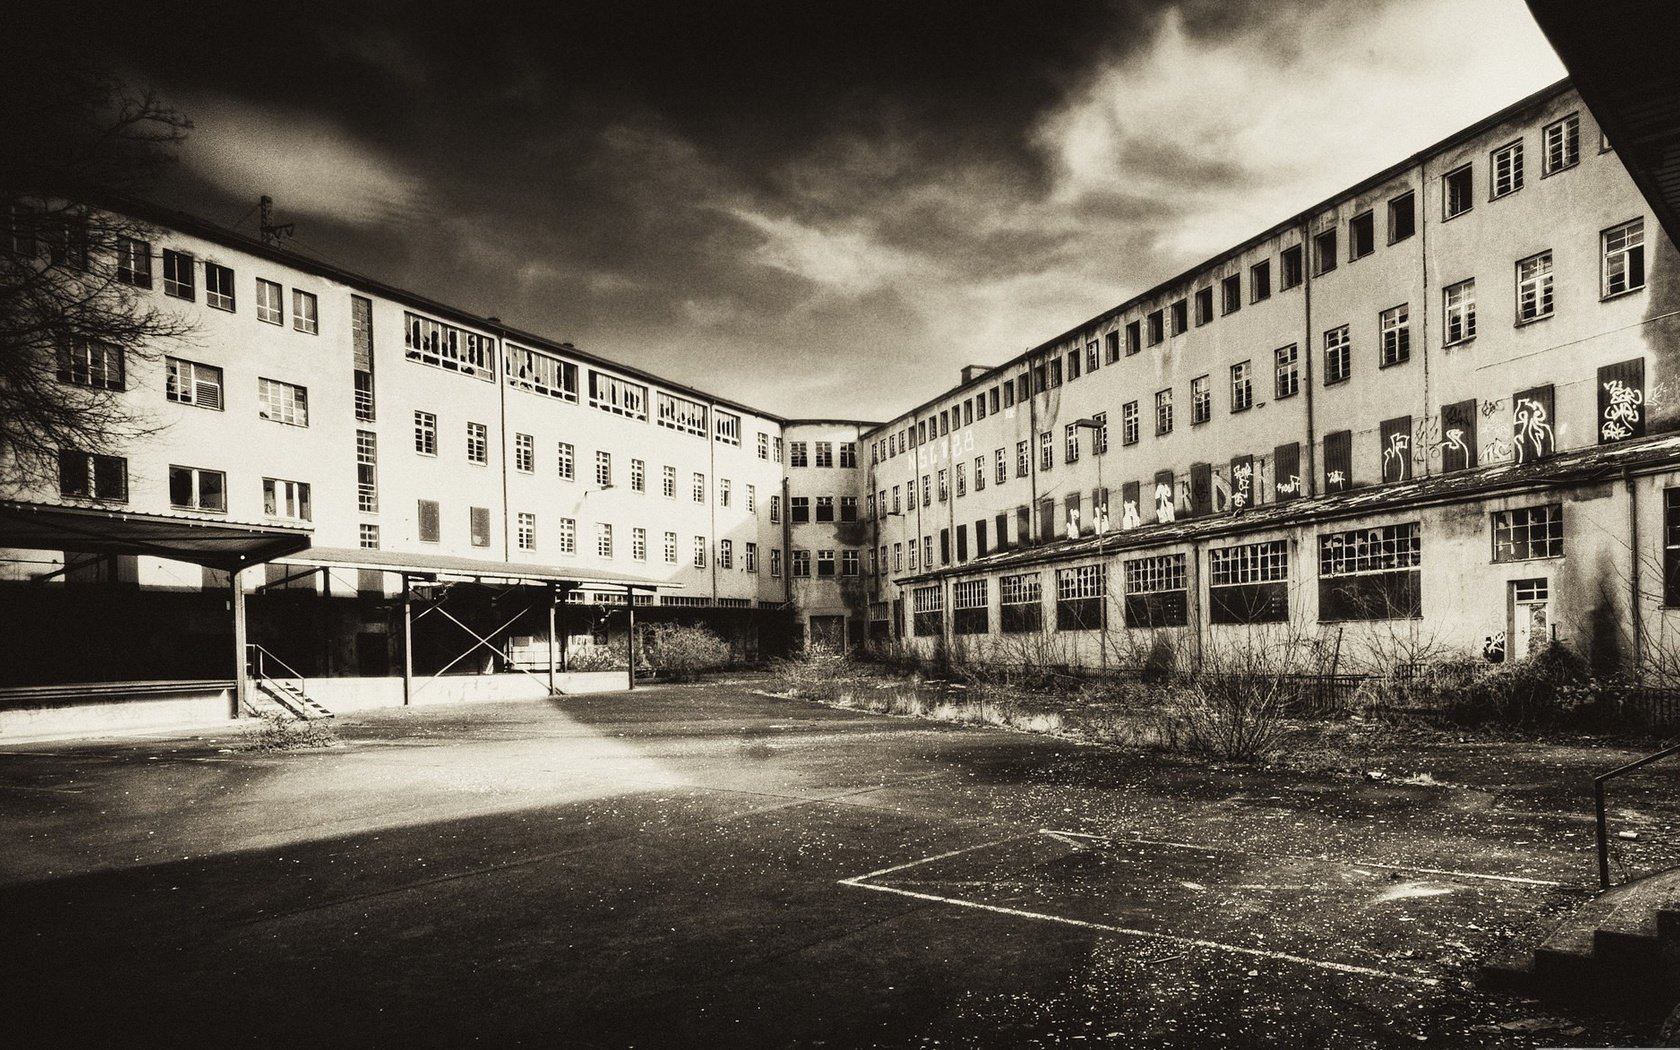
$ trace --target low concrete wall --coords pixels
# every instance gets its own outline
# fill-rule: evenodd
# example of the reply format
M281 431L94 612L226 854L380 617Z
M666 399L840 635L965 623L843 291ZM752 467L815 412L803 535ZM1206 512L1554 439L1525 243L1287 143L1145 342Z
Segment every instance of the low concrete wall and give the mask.
M545 674L532 677L522 673L490 675L455 675L436 678L416 677L412 699L413 706L447 703L533 699L549 696ZM305 687L310 696L334 713L403 705L402 680L399 676L373 678L319 678L306 680ZM556 674L556 686L561 694L575 694L626 691L625 672L576 672Z
M69 698L37 703L11 700L0 706L0 740L38 739L59 736L97 736L107 734L202 725L213 728L229 724L231 689L185 689L180 692L127 697L119 695L90 696L84 699Z

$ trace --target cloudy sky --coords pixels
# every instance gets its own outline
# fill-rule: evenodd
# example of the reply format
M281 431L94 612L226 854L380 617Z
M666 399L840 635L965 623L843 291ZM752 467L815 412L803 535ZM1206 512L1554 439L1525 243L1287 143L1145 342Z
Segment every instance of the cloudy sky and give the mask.
M963 364L1002 361L1563 75L1521 0L1151 0L998 2L552 2L521 13L514 4L156 3L89 7L51 5L74 39L134 83L152 85L195 123L178 166L152 194L165 203L255 233L254 200L265 191L298 234L290 246L411 289L788 416L887 416L948 387Z

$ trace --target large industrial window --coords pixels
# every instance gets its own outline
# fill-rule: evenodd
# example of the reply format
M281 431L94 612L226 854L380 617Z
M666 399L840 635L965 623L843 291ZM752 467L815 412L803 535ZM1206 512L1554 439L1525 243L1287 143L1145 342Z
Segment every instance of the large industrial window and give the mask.
M1018 575L1005 576L1000 579L1000 626L1003 633L1031 633L1041 631L1043 626L1042 585L1040 573L1035 572Z
M1286 541L1277 540L1209 550L1210 618L1212 623L1237 624L1288 621L1288 545Z
M1494 562L1504 562L1561 557L1564 552L1563 516L1561 504L1556 503L1494 512L1492 516L1493 558Z
M589 397L591 406L615 414L638 420L647 420L647 386L592 370L589 374Z
M1057 630L1062 631L1099 629L1105 625L1106 566L1100 565L1086 565L1057 570Z
M1124 621L1128 628L1147 628L1186 625L1188 612L1186 555L1177 553L1130 560L1125 562L1126 588L1124 603Z
M917 636L934 636L943 634L943 598L942 589L938 586L916 588L912 593L913 605L913 634Z
M954 634L984 634L989 632L989 593L987 580L960 581L953 585L953 605L952 626Z
M419 315L405 312L405 358L436 367L467 374L486 382L493 381L493 338Z
M1323 621L1395 619L1421 617L1421 531L1418 523L1414 522L1327 534L1319 536L1319 619Z

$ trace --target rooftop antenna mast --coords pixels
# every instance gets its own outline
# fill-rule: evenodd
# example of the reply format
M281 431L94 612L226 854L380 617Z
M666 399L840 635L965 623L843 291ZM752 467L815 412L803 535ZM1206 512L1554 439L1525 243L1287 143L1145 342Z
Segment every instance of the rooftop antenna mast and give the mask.
M260 211L259 229L263 245L278 247L281 238L294 235L294 224L273 225L272 220L273 198L265 194L260 197L259 207Z

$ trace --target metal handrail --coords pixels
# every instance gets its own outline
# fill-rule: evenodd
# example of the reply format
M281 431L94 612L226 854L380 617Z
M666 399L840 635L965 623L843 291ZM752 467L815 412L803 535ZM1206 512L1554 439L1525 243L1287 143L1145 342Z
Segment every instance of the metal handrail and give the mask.
M248 643L248 648L257 658L253 661L248 659L248 666L253 666L256 677L267 680L273 677L265 672L264 665L264 658L270 660L288 673L289 677L297 679L300 690L304 684L304 677L293 668L257 643Z
M1609 847L1606 814L1605 793L1605 784L1610 780L1680 752L1680 744L1675 744L1652 754L1595 776L1593 780L1596 816L1596 831L1600 889L1610 888L1609 861Z

